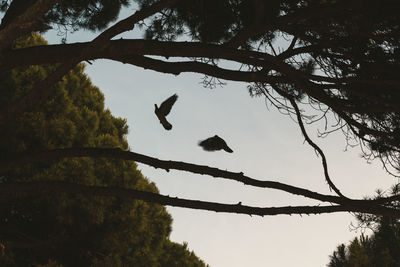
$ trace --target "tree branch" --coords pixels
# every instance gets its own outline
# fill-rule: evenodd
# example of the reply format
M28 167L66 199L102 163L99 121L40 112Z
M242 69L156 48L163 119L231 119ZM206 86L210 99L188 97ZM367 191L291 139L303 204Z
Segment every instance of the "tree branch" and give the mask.
M43 17L48 10L59 0L37 0L35 4L26 9L23 13L19 15L0 30L0 51L8 47L19 37L34 31L42 27Z
M245 81L250 82L255 80L261 82L270 82L279 81L283 82L286 78L277 76L268 76L262 71L258 71L254 72L250 71L247 72L243 71L230 70L211 65L206 63L189 61L183 62L168 62L147 57L141 56L124 56L120 57L111 58L111 59L141 67L159 72L177 75L186 72L200 73L222 79L234 81Z
M243 205L240 202L236 204L226 204L177 198L150 192L146 192L133 189L81 185L79 184L60 182L25 182L23 183L3 183L0 187L1 199L21 198L27 196L49 194L56 192L61 193L92 195L101 196L109 196L127 199L135 199L158 204L178 207L230 213L265 216L277 215L310 214L319 214L339 212L355 212L396 217L400 217L400 210L388 208L380 206L369 207L354 205L310 206L294 206L272 207L255 207Z
M287 64L266 53L225 48L218 45L195 42L164 42L152 40L130 39L115 40L107 41L105 46L93 46L91 42L81 43L50 45L44 45L18 49L10 51L4 55L0 64L0 71L5 71L17 67L30 65L51 64L63 62L66 60L82 61L113 57L136 55L161 56L166 58L173 57L203 58L224 59L255 66L268 66L274 69L278 69L285 68Z
M127 160L138 162L157 168L161 168L168 171L171 169L186 171L194 173L227 179L237 181L247 185L263 188L268 188L280 190L293 194L321 201L341 204L348 200L334 196L321 194L305 189L273 181L263 181L254 179L244 175L242 172L236 173L202 165L198 165L184 162L165 160L155 158L134 152L111 148L65 148L40 152L30 153L22 153L18 155L12 156L0 163L0 173L24 164L50 161L73 157L109 158Z
M0 69L4 71L13 67L36 64L52 64L72 59L76 61L92 60L100 58L106 58L125 62L130 56L149 55L169 57L195 57L232 60L238 63L275 70L290 78L285 82L302 83L307 83L313 87L322 90L328 87L352 91L343 84L345 82L355 82L348 79L335 79L327 77L307 74L295 69L294 67L287 63L280 61L279 56L275 57L265 53L251 51L247 51L225 48L217 45L186 42L163 42L147 40L115 40L107 42L107 45L100 47L91 47L91 43L83 43L41 46L27 48L10 51L3 59ZM226 75L226 79L230 79L255 82L260 81L266 81L265 77L259 73L252 78L245 72L237 72L231 75ZM312 94L315 98L325 103L334 99L324 96L321 91L317 96L317 92L315 89ZM332 84L319 84L313 83L309 80L314 80L320 82L328 82ZM168 70L170 62L165 62L163 71ZM147 64L147 68L155 69L154 64ZM131 57L138 64L139 57ZM242 80L236 73L244 73ZM373 82L379 84L375 81L363 81L363 83L368 83ZM343 109L350 108L345 105L340 105ZM215 70L208 68L207 74ZM394 85L388 83L388 81L382 81L383 84ZM158 61L160 64L164 61Z
M35 0L12 0L1 21L0 28L0 30L4 28L34 4Z
M132 15L125 19L120 21L108 29L103 32L92 41L93 45L101 43L105 41L109 40L119 34L133 29L135 24L144 19L158 12L167 7L180 1L181 0L161 0L154 4L143 8Z
M325 155L320 147L314 143L308 135L305 128L303 123L301 114L299 109L293 97L273 84L271 84L272 88L279 94L289 100L295 111L300 128L303 135L308 144L316 150L320 155L322 159L322 164L323 166L325 179L331 189L339 196L343 198L347 199L340 191L335 185L330 178L328 170L327 161Z
M243 29L234 37L224 45L231 48L237 48L246 41L253 37L263 34L269 31L274 30L280 29L281 25L293 24L306 21L306 20L321 19L348 12L348 8L354 7L354 1L349 0L344 3L331 5L317 6L300 10L293 14L288 14L278 17L273 21L267 24L252 25L249 27Z
M390 81L362 80L351 78L333 78L305 73L282 61L281 55L275 57L266 53L225 48L221 46L210 44L205 44L194 42L162 42L150 40L114 40L106 42L103 46L93 47L91 42L81 43L56 45L38 46L14 50L3 56L3 60L0 64L0 71L5 71L14 67L20 66L44 64L52 64L72 60L79 61L92 60L102 58L106 58L120 61L129 56L140 56L144 55L170 57L178 57L222 59L228 60L247 65L277 71L290 78L290 81L294 83L302 83L317 89L310 93L317 99L327 104L334 100L336 104L340 104L342 109L351 111L352 106L347 105L341 100L328 97L322 93L322 90L331 89L335 89L343 91L351 91L369 99L370 97L364 93L352 90L352 85L395 86L400 86L398 81ZM388 106L393 110L400 110L397 104L391 103L386 100L379 101L375 99L376 104L375 110L379 110L386 111L385 107ZM263 81L256 77L251 82ZM249 81L248 77L243 81ZM316 81L321 83L314 83L311 81ZM321 91L317 96L317 90ZM306 52L302 50L298 52Z

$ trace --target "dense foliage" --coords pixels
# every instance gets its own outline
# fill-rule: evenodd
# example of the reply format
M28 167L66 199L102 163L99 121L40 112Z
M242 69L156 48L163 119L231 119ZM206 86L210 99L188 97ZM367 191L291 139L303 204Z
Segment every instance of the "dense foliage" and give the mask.
M339 245L330 257L329 267L343 267L364 266L366 267L371 266L376 266L395 267L400 265L400 223L396 220L383 217L379 219L372 235L370 236L362 235L358 238L353 239L347 246L343 244Z
M115 197L100 197L78 194L62 194L55 192L35 197L17 199L0 207L0 243L4 246L0 254L0 266L29 266L33 264L60 264L67 266L203 266L203 262L187 249L186 245L177 244L169 241L172 219L163 206L137 201L130 201ZM111 147L125 150L129 148L125 137L128 131L125 119L113 117L110 111L104 109L104 96L85 74L83 65L78 65L55 86L49 99L33 108L0 128L0 149L2 158L18 152L70 147ZM1 182L40 181L66 181L81 184L140 189L144 191L158 192L156 186L141 174L134 162L108 159L73 158L60 161L37 164L27 164L0 174ZM19 97L31 88L36 81L44 79L55 66L46 65L15 69L9 72L0 74L1 105L5 105ZM17 42L15 47L24 47L45 42L40 36L34 35Z

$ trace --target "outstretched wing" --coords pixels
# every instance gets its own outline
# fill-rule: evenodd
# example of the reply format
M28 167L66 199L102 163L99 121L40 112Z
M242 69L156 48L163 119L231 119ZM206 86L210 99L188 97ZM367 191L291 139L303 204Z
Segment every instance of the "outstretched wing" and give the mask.
M164 116L167 116L170 112L172 107L177 100L178 97L177 94L174 94L163 102L162 103L159 108L160 113Z

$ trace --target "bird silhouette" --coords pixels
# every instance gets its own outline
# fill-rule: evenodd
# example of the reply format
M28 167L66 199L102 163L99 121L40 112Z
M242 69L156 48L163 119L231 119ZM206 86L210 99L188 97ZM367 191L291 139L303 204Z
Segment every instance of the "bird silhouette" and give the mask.
M209 151L225 150L226 152L233 153L233 151L232 149L228 147L227 143L221 138L217 135L214 136L199 142L199 146L201 146L204 150Z
M161 104L159 108L156 103L155 106L155 113L158 118L160 122L166 130L170 130L172 129L172 125L166 120L166 116L170 113L172 107L176 101L178 97L177 94L174 94L163 102Z

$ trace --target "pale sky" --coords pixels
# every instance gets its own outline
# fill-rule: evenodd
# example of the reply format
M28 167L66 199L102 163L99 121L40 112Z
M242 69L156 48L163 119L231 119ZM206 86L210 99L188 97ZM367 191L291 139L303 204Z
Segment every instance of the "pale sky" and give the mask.
M227 85L213 89L203 88L200 83L202 75L197 74L167 75L107 60L95 60L92 65L87 65L86 72L93 82L104 93L106 106L116 116L127 118L129 127L128 141L132 151L167 160L176 160L216 167L242 173L256 179L277 181L323 193L330 193L324 179L321 161L312 148L306 144L298 126L287 116L281 114L273 107L267 108L263 98L250 98L245 84L227 81ZM188 248L212 267L266 266L285 267L289 266L310 267L326 266L329 256L340 243L346 242L361 233L349 230L351 222L356 222L349 213L310 216L288 215L260 217L167 207L173 218L172 240L179 243L188 242ZM243 205L268 207L277 206L314 204L315 202L272 189L257 189L232 181L172 170L168 173L139 163L139 168L148 179L155 182L161 194L179 197L232 204L241 201ZM332 180L343 193L350 197L361 197L374 194L376 188L387 189L398 180L385 174L379 162L368 164L359 155L361 150L357 147L344 152L346 145L343 135L335 133L324 139L317 138L317 129L313 126L307 126L310 137L323 148L326 154ZM179 97L168 117L174 128L170 131L164 130L154 114L154 103L159 104L176 92ZM197 142L216 134L223 138L235 153L202 151ZM67 43L90 40L95 36L87 31L68 36ZM44 36L52 43L59 43L60 39L53 31ZM124 34L125 38L138 38L134 32Z

